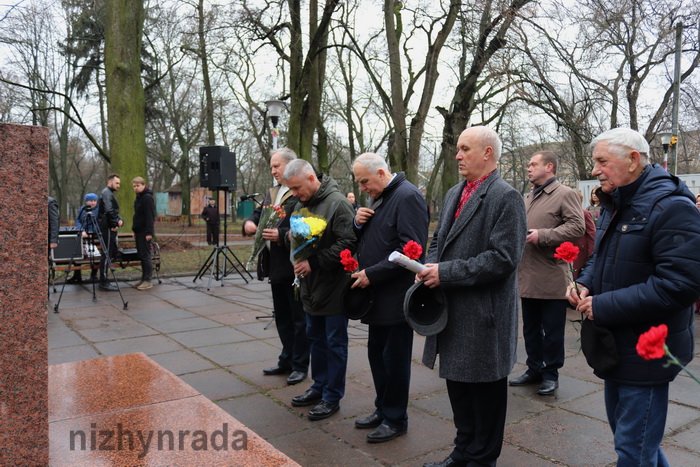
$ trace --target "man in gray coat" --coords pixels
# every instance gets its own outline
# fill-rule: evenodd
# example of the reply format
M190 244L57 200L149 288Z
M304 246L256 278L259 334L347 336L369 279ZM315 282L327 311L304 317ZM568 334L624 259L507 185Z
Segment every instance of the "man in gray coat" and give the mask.
M517 272L525 244L526 218L523 197L501 178L496 168L502 145L499 136L491 129L482 126L467 128L459 137L457 159L460 173L466 180L451 188L446 196L427 256L427 268L416 276L429 287L442 287L447 301L448 322L443 331L426 339L422 363L433 369L438 351L440 355L439 376L445 378L457 432L454 451L442 462L423 464L431 467L446 466L495 465L502 446L506 415L507 395L507 378L516 361L516 345L518 330L518 305Z

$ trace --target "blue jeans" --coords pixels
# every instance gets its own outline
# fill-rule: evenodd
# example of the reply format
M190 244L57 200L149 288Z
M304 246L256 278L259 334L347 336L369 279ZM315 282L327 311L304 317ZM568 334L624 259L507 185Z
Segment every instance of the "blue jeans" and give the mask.
M632 386L605 381L605 401L607 417L614 436L615 449L618 455L618 467L637 466L669 466L660 445L664 435L665 423L667 415L669 387L668 383L652 386Z
M314 383L310 389L321 394L324 401L331 403L337 403L344 395L348 354L348 337L347 332L348 318L343 314L328 316L312 316L307 313L307 335L310 346L312 376Z

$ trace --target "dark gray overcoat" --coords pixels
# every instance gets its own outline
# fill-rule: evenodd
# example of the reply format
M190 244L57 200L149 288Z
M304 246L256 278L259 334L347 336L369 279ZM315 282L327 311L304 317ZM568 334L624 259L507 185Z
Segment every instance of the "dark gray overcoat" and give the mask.
M474 192L457 219L453 221L457 205L466 181L451 188L445 198L442 211L430 245L426 262L439 264L439 278L447 299L448 321L445 329L436 336L427 337L422 362L432 369L438 353L440 354L439 373L442 378L463 382L492 382L507 377L516 362L516 344L518 332L518 292L517 279L518 267L524 249L527 225L523 197L502 179L496 169Z

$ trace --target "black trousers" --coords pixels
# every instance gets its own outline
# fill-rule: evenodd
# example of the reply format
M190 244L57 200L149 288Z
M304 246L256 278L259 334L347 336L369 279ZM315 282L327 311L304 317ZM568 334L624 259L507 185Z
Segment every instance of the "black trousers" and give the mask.
M117 243L117 232L110 229L100 229L101 235L104 242L104 249L100 258L100 282L108 282L109 280L106 261L107 257L106 258L107 253L111 262L115 259L118 246Z
M212 245L218 245L219 235L219 224L212 224L206 223L207 229L206 235L207 239L207 244Z
M286 368L307 373L310 359L310 350L306 332L306 316L301 301L295 299L292 280L271 284L271 287L275 317L275 324L283 347L278 362L280 367Z
M410 376L413 338L413 331L406 322L400 324L387 326L369 325L368 352L368 357L376 393L375 406L375 413L383 417L383 422L392 427L401 430L407 429L407 408L409 397Z
M527 373L532 376L554 381L558 381L558 370L564 365L565 351L564 347L565 341L566 309L568 304L567 300L522 298L523 332L525 347L527 355L526 363L528 367Z
M503 441L507 407L507 377L497 381L484 383L469 383L446 380L448 393L454 416L454 421L457 431L454 450L450 455L456 462L469 466L496 466L496 462L501 452Z
M153 268L150 247L151 241L146 239L147 234L142 232L135 232L134 234L137 252L139 258L141 262L142 275L141 280L144 281L151 281Z

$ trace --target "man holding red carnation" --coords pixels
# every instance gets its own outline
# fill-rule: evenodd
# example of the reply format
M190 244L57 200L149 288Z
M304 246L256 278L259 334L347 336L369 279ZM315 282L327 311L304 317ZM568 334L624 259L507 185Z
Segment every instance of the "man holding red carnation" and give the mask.
M502 449L508 401L507 379L517 360L518 311L517 270L525 244L526 218L522 195L501 178L497 166L502 150L502 142L495 131L485 126L476 126L465 129L458 138L456 158L460 175L465 179L451 188L446 194L426 258L426 268L416 275L429 288L441 287L445 298L446 326L436 334L426 337L422 362L432 370L439 354L439 376L445 380L456 429L453 451L442 461L424 463L423 467L495 466Z
M575 191L559 182L556 177L557 155L550 151L540 151L532 156L528 166L528 176L533 188L525 199L528 227L525 250L520 264L518 280L522 309L524 342L527 355L527 369L525 373L509 381L510 386L540 384L537 393L541 395L552 395L558 387L558 370L563 366L565 357L564 342L567 302L564 298L568 281L567 264L554 258L555 250L562 242L574 242L585 233L585 223L579 197Z
M685 366L693 357L693 304L700 294L700 214L695 206L693 196L684 183L657 165L648 163L649 144L642 135L631 129L618 128L604 132L591 142L594 165L592 172L602 183L596 193L602 205L598 226L595 252L578 279L577 289L569 287L567 298L586 318L582 327L582 347L587 360L596 375L605 381L604 393L607 416L613 435L619 465L669 466L661 447L667 414L669 385L681 369L679 365L667 365L660 350L665 336L667 349ZM653 326L658 326L659 333L647 336L658 344L638 354L637 344L641 335ZM606 340L597 340L596 336L607 336L612 343L608 349L609 358L604 366L596 357ZM595 332L583 332L587 327Z
M422 255L423 248L427 241L429 218L428 208L422 193L400 173L392 174L383 158L373 153L366 153L357 157L353 165L354 177L361 190L366 192L370 198L369 207L359 207L355 219L355 231L359 242L357 251L360 270L352 275L354 287L373 289L374 303L361 321L369 325L368 356L376 392L375 411L368 416L354 421L357 429L374 429L366 436L369 443L385 442L406 433L413 331L406 322L403 311L404 295L414 281L415 274L388 260L389 255L396 251L418 260Z

